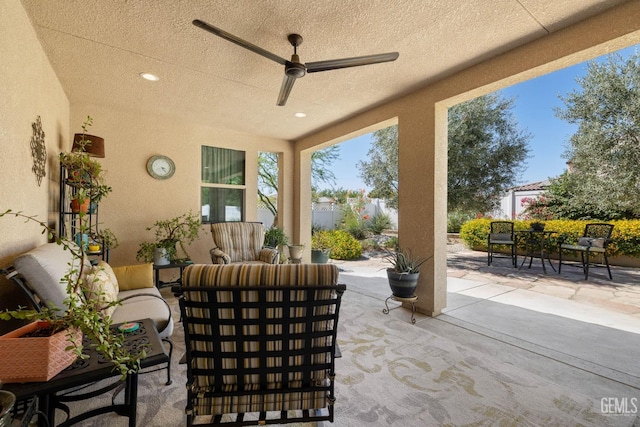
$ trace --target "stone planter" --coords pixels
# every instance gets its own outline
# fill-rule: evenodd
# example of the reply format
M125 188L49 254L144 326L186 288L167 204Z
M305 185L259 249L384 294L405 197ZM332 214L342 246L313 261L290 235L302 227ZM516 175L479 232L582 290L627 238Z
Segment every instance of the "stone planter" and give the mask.
M302 258L302 254L304 249L304 245L297 245L293 244L295 245L288 245L289 253L289 258L292 260L299 260Z

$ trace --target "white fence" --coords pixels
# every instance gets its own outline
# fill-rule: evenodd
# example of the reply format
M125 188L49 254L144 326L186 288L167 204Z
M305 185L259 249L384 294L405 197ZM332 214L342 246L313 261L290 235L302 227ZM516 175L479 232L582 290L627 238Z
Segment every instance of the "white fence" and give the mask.
M343 216L342 211L342 206L332 202L320 202L313 203L310 212L312 216L312 223L314 227L329 230L339 228ZM389 216L392 224L392 228L397 228L398 220L398 215L397 210L387 207L385 201L381 199L372 199L366 205L363 213L371 217L383 213ZM259 203L258 208L258 221L262 222L266 228L271 228L274 218L270 211Z

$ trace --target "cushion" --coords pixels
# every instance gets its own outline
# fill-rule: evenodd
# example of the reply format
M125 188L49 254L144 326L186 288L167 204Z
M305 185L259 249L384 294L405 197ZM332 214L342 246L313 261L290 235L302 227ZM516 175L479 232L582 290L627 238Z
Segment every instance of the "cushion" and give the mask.
M119 290L118 283L110 266L105 261L100 261L97 265L93 267L86 277L86 295L88 299L96 304L97 308L101 310L102 317L111 317L116 308L116 305L108 307L109 304L117 301Z
M603 248L605 243L605 239L603 238L599 238L581 237L578 241L578 245L583 246L588 246L600 248Z
M511 234L507 233L490 233L490 241L511 241L512 239Z
M162 339L171 335L173 328L173 322L170 310L158 289L153 287L148 288L120 291L119 298L121 303L111 317L113 323L136 321L147 318L152 319Z
M79 269L80 263L79 259L75 259L70 251L55 243L47 243L17 257L14 261L14 266L17 272L26 280L29 287L46 306L62 309L66 309L65 299L67 299L66 281L61 281L69 271L70 264L75 271ZM84 265L87 271L91 268L87 260Z
M154 288L153 266L152 262L146 264L142 264L118 267L114 267L113 271L117 279L120 291L145 288Z
M592 240L591 238L587 237L580 237L578 241L578 245L583 246L591 246Z

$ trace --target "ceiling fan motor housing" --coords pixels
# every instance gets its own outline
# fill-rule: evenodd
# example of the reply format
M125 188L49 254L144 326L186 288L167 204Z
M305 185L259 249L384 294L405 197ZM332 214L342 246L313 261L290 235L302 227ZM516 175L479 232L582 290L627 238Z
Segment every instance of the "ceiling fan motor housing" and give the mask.
M290 77L299 78L303 77L306 73L306 69L305 65L301 63L298 55L294 54L291 59L292 60L285 65L285 74Z

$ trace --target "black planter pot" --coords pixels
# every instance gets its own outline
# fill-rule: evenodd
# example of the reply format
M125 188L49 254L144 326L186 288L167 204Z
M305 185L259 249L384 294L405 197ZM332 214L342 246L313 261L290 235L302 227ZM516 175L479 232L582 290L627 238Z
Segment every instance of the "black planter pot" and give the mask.
M419 273L397 273L391 269L387 269L387 274L390 287L394 296L401 298L410 298L414 296L419 276Z
M328 262L330 255L330 250L312 249L311 254L311 259L312 263L317 263L324 264Z

